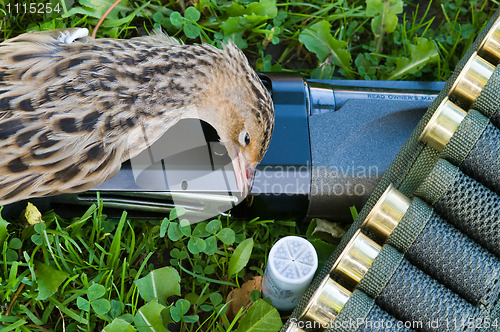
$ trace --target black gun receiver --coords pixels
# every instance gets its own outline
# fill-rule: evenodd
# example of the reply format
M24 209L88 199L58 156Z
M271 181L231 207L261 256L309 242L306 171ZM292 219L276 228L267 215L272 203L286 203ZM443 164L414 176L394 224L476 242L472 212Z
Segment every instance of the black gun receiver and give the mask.
M144 217L167 214L174 206L183 206L187 211L187 218L193 222L207 219L230 210L234 217L262 217L266 218L291 217L302 219L317 217L339 221L352 221L349 206L362 207L399 149L406 140L429 105L443 87L443 82L329 80L306 80L295 74L269 73L259 75L272 94L275 107L275 128L268 151L256 170L254 183L249 196L245 198L238 195L230 158L212 127L197 120L182 120L143 153L122 165L120 172L113 178L87 192L50 197L35 200L40 209L54 208L61 215L75 216L75 207L84 208L97 201L97 191L107 212L127 210L130 216ZM6 207L3 213L18 214L26 204L21 202Z

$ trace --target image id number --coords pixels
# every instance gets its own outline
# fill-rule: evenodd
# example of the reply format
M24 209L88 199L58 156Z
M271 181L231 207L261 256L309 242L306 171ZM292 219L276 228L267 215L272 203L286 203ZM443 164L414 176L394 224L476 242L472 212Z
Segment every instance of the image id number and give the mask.
M34 14L49 14L53 12L59 13L61 11L59 3L54 5L49 2L47 3L14 3L16 4L7 3L6 8L8 13L17 14L25 14L29 13Z

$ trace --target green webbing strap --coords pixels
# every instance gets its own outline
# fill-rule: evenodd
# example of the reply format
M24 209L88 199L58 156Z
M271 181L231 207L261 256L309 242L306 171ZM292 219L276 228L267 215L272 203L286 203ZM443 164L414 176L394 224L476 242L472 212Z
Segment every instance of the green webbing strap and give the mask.
M355 322L359 319L365 320L371 310L375 304L373 299L369 297L364 293L358 290L355 290L338 315L335 319L334 325L326 331L331 332L356 332L355 324L351 322Z
M358 284L358 288L370 296L374 298L380 294L396 271L404 257L404 255L391 246L386 244L382 248L379 254L375 259L365 275Z
M423 197L429 204L434 205L454 182L459 171L458 167L453 165L446 160L440 159L435 165L433 169L428 176L415 191L415 195L418 196Z
M426 203L416 196L404 216L387 240L387 244L391 245L395 248L398 248L401 252L406 253L420 234L426 225L432 215L433 211Z
M460 165L467 156L482 134L489 122L489 119L484 116L476 110L470 110L467 114L442 152L441 158L445 159L456 165Z
M440 153L434 149L427 145L422 151L405 178L398 190L406 192L413 193L420 184L428 175L434 166L435 163L439 158Z
M490 78L478 97L472 106L472 109L476 109L486 116L487 118L491 118L494 113L499 109L500 105L500 66L498 66Z

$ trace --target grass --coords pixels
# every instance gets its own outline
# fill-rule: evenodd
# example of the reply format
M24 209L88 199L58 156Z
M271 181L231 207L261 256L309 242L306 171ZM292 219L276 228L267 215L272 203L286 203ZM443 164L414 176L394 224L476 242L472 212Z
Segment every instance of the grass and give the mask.
M49 330L88 331L101 330L115 321L144 331L144 321L152 321L154 316L163 317L162 324L174 330L196 331L205 330L230 331L234 318L226 314L227 308L226 299L230 291L253 275L262 275L267 255L272 244L283 235L296 234L295 222L289 221L252 220L246 221L219 218L191 226L182 216L182 209L175 209L164 220L128 220L125 211L119 220L108 219L100 206L93 205L79 218L65 220L52 211L40 217L27 219L31 222L0 220L0 242L3 248L0 258L0 301L3 305L0 320L6 329L18 326L20 331L45 331ZM254 302L263 301L254 295ZM158 326L154 331L166 331ZM277 314L277 325L282 324ZM105 331L115 331L112 326ZM32 206L35 216L37 210Z
M124 0L109 14L97 34L98 37L127 38L148 33L154 29L160 29L188 43L205 42L216 44L231 39L244 50L257 70L264 71L299 71L307 77L321 78L344 77L362 79L446 80L476 35L481 30L498 6L498 0L444 0L422 1L382 0L366 2L362 0L312 1L283 1L263 0L256 2L245 0L236 2L216 0L182 1L165 1ZM82 26L92 28L114 1L81 1L69 7L52 0L52 13L32 14L19 7L12 1L0 0L0 41L31 29L49 29ZM37 0L33 3L48 3Z
M282 236L304 233L295 220L238 220L225 216L191 226L182 216L182 209L175 210L163 219L143 220L128 219L125 212L120 219L108 218L102 206L90 206L84 215L68 219L60 218L54 210L41 215L31 205L28 219L10 220L0 219L0 326L3 331L163 331L167 329L187 331L245 331L259 323L250 317L266 317L264 323L270 331L278 331L283 317L254 291L247 295L252 305L234 309L226 300L230 292L256 276L262 276L270 246ZM245 53L258 71L300 71L305 77L324 78L446 80L457 63L499 4L495 0L373 1L285 1L277 3L270 0L229 2L217 0L182 1L122 1L106 18L96 37L128 38L161 29L187 43L207 42L217 45L231 38ZM33 1L44 13L29 13L12 1L0 0L0 41L27 31L80 26L92 29L113 1L80 0L71 5L56 1ZM335 246L311 236L313 223L305 235L327 256Z

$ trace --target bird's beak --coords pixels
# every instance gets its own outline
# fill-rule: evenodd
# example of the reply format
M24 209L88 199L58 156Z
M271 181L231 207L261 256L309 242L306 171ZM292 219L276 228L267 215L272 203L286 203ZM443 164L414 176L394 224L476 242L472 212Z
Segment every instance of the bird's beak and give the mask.
M240 193L242 197L246 197L249 193L253 183L255 170L255 166L252 166L240 152L238 152L236 157L232 161L233 167L235 174L237 185Z

